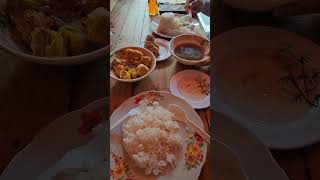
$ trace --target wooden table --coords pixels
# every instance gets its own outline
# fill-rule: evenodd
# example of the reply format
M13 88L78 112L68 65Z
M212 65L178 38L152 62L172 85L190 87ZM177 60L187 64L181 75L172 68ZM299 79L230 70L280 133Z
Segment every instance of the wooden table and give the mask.
M299 17L283 18L273 18L270 13L253 13L245 12L231 8L219 0L214 0L211 13L213 14L214 24L213 23L214 31L213 36L217 36L221 33L236 27L251 25L266 25L286 29L286 30L295 32L314 41L320 45L320 37L319 33L320 27L320 16ZM320 165L320 144L316 144L307 147L293 150L282 151L270 149L274 157L287 174L291 180L316 180L320 179L320 173L319 169Z
M39 130L57 118L69 112L82 107L95 100L106 97L107 87L106 63L105 58L84 65L73 67L58 67L35 64L27 62L15 57L0 49L0 140L1 144L0 153L0 174L14 156L18 152L29 143Z
M111 38L111 51L112 51L127 44L139 45L143 44L146 36L151 33L151 27L150 29L151 20L148 13L148 0L118 0L111 13L111 30L114 35ZM171 77L176 73L181 70L193 68L193 67L182 65L172 58L169 59L157 64L156 68L149 78L132 84L118 82L114 80L110 80L110 114L123 102L130 97L142 92L149 90L156 90L169 91L169 82ZM197 110L197 112L203 121L206 131L209 132L210 120L210 111L208 107L207 109ZM200 178L201 180L210 179L208 161L210 158L208 153L207 161L202 171ZM208 72L208 69L202 68L203 71Z

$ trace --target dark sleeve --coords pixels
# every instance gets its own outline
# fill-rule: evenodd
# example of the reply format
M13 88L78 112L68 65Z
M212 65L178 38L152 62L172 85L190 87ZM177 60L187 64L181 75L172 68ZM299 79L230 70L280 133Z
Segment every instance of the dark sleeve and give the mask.
M202 13L207 14L205 15L210 16L210 0L203 0L204 6L204 7L202 11Z

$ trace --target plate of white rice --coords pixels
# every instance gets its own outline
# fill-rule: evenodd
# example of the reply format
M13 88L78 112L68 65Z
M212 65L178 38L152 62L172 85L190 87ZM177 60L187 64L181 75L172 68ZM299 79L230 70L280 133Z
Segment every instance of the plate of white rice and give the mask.
M155 34L156 34L162 37L170 39L182 34L197 34L204 35L204 31L201 27L197 20L188 15L178 14L170 12L166 12L168 13L163 13L162 15L155 18L152 22L152 28Z
M191 128L186 124L174 120L174 115L166 108L170 104L176 104L184 109L188 118L198 125L199 127L204 128L202 121L193 108L183 100L175 96L168 92L154 91L148 91L137 95L126 100L118 109L114 111L110 118L110 126L117 123L132 109L139 107L139 114L125 118L118 126L111 130L110 163L110 179L114 180L119 179L143 179L176 180L183 179L194 180L198 179L202 168L206 160L207 148L207 143Z

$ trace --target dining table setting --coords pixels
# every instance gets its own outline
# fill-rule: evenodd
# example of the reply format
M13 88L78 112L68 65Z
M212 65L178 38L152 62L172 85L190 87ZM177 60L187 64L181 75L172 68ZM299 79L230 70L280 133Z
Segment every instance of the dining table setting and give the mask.
M111 136L110 155L110 179L126 178L149 179L211 179L210 164L210 128L211 124L210 103L210 66L201 63L207 63L210 58L209 35L202 26L198 17L190 15L184 8L185 1L174 1L119 0L111 2L110 25L110 129ZM182 138L182 146L175 144L176 148L181 149L178 154L185 153L180 161L178 155L173 158L177 160L173 169L165 165L172 163L168 159L164 161L163 167L150 162L148 156L159 158L165 153L170 154L171 150L163 150L160 154L153 154L156 152L141 147L150 147L159 141L157 136L155 141L149 142L147 138L156 136L145 134L141 140L139 133L146 132L149 126L162 131L171 132L161 128L161 125L151 125L161 117L158 113L170 113L174 114L172 123L178 123L181 128L176 135ZM135 147L135 139L140 137L140 147ZM138 158L145 157L148 165L144 165ZM135 124L137 120L145 125ZM157 148L162 149L164 145L158 145ZM186 53L185 49L190 49L190 53ZM146 157L142 155L144 153L150 154ZM191 147L197 148L191 151ZM184 145L185 139L188 143ZM140 130L134 131L137 127ZM169 173L165 173L168 168ZM170 143L169 147L174 146Z
M320 15L316 13L291 16L280 16L276 10L286 4L294 4L293 0L201 0L205 5L201 12L195 12L191 5L192 0L110 0L80 1L38 0L8 1L0 0L0 143L0 180L22 179L27 180L75 180L79 179L112 180L154 179L165 180L272 180L319 180L320 150L319 142L320 136L320 85ZM205 11L210 5L210 13ZM294 10L307 10L303 7Z

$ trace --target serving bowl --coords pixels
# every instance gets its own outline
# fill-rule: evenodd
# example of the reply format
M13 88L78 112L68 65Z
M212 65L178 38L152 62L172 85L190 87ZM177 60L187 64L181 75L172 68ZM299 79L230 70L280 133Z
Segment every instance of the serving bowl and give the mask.
M4 49L7 52L23 60L24 60L35 63L50 65L54 65L69 66L82 64L95 60L107 55L109 52L109 45L107 45L98 49L82 54L73 56L61 57L45 57L35 56L31 54L30 54L23 49L19 47L10 35L10 33L8 30L7 25L4 19L4 18L5 17L0 17L0 48ZM0 0L0 12L1 16L2 16L2 12L3 12L7 5L7 0Z
M206 38L202 36L193 34L182 34L172 39L169 44L169 50L174 57L181 63L185 65L195 65L200 64L206 62L210 60L210 41ZM202 49L204 54L203 58L199 60L190 60L179 57L175 52L175 49L180 46L185 44L191 44L196 46Z
M112 67L111 64L116 57L116 53L121 50L128 49L138 50L144 54L145 55L151 57L151 62L150 69L148 73L140 77L133 79L121 79L114 73L112 69L110 69L110 77L118 81L123 82L135 82L140 81L148 77L152 72L155 69L156 65L156 59L153 53L147 49L142 47L136 46L126 46L128 47L124 47L114 50L110 55L110 68Z

